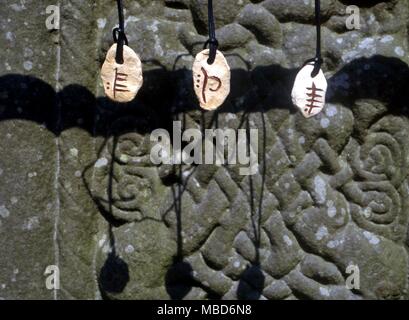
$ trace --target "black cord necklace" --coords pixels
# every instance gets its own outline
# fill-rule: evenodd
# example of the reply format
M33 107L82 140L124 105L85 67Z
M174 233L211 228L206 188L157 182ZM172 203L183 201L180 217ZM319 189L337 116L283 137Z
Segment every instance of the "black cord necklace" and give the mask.
M216 31L212 0L208 0L208 24L209 38L205 43L204 50L197 54L192 68L194 89L200 103L201 108L208 110L215 110L223 104L230 92L230 79L231 77L230 68L224 56L218 49L218 42L216 36Z
M117 0L118 13L119 21L119 26L113 29L113 34L114 42L117 43L116 57L116 61L118 64L122 64L124 62L123 57L123 46L126 45L128 46L128 40L125 33L124 16L124 12L122 0Z
M101 70L101 77L103 81L105 93L109 98L115 101L124 103L133 100L143 83L142 68L142 64L139 57L128 45L128 40L125 33L124 10L122 0L117 0L117 4L119 21L118 27L113 29L113 35L114 43L109 50Z
M320 0L315 0L315 13L316 35L316 53L314 58L307 60L303 67L298 73L296 77L292 91L292 98L293 104L297 106L306 118L313 117L321 112L325 105L325 99L327 88L327 82L321 68L323 61L321 53L321 29L320 6Z
M315 77L318 73L320 69L323 62L321 54L321 16L320 10L321 12L320 5L320 0L315 0L315 14L316 34L316 55L314 59L314 69L311 75L313 77Z
M212 0L208 0L208 21L209 39L206 41L205 46L205 50L209 45L209 55L208 64L213 64L215 60L218 47L218 42L216 37L215 26L213 7L213 2Z

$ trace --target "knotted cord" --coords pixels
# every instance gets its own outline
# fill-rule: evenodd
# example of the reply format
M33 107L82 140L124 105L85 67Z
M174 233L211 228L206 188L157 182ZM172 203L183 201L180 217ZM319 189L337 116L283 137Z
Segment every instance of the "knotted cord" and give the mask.
M213 2L212 0L208 0L208 21L209 39L207 40L205 44L205 48L209 47L209 55L208 64L213 64L215 60L218 47L218 42L216 38L215 27L214 15L213 8Z
M124 16L124 12L122 0L117 0L118 13L119 21L119 26L113 29L113 34L114 42L117 43L116 57L115 58L117 63L122 65L124 61L123 56L123 47L124 45L128 45L128 41L125 32Z

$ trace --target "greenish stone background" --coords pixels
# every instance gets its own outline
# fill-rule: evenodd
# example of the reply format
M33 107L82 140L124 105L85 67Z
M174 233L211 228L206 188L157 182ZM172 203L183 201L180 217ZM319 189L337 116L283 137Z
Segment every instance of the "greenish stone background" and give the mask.
M290 102L291 86L299 67L314 54L315 37L313 0L214 0L218 39L232 69L232 92L224 106L215 112L201 112L192 89L191 70L194 55L201 50L207 35L207 0L125 1L127 33L130 45L143 59L145 84L135 101L123 107L104 98L99 73L106 51L112 43L111 31L117 22L115 1L54 0L0 0L0 299L408 299L408 193L409 9L408 0L375 1L322 0L324 70L329 81L328 104L321 115L306 121ZM235 166L153 166L149 161L149 133L156 128L171 129L173 120L181 120L185 128L259 128L259 166L255 176L240 176ZM49 265L58 265L61 272L61 291L46 290L44 270ZM48 31L45 26L47 6L57 4L61 7L61 30ZM345 288L346 269L351 263L360 266L361 289L352 291ZM346 30L346 5L360 5L361 30Z

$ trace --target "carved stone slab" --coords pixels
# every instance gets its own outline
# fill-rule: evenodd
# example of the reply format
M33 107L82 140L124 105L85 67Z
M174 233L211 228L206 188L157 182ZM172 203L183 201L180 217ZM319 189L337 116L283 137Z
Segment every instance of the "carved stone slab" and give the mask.
M318 74L313 78L311 74L314 68L314 63L307 63L299 72L296 77L294 85L292 92L292 100L294 104L300 109L303 115L307 118L313 117L321 112L325 105L325 99L327 88L327 81L321 69Z
M199 100L201 107L206 110L214 110L223 104L230 92L230 80L231 76L230 69L226 59L220 51L217 51L216 57L213 64L208 64L209 50L207 49L198 54L195 59L192 70L193 72L194 90Z
M125 103L133 100L141 87L143 83L142 66L139 56L128 46L124 45L123 53L124 63L122 64L118 64L115 59L117 46L115 43L109 50L101 70L101 77L103 82L105 93L109 98L115 101Z
M60 33L65 45L56 44L46 28L19 28L22 24L44 25L44 15L26 15L44 10L44 1L17 1L1 9L0 64L0 295L0 300L23 299L173 299L177 300L242 299L311 299L322 300L357 299L409 299L409 144L408 98L409 58L406 42L409 33L407 0L383 1L389 10L379 10L378 1L366 1L365 15L376 17L375 25L352 32L346 28L338 28L331 17L345 1L321 1L325 39L323 55L332 59L324 71L331 89L322 113L310 119L286 109L287 78L292 77L290 92L296 76L288 67L299 58L311 56L313 41L306 45L306 31L313 31L314 11L308 1L214 1L219 43L237 57L228 60L232 71L231 96L228 109L216 114L191 105L184 83L186 60L177 58L194 49L207 38L201 35L208 23L207 7L200 1L127 1L127 33L144 46L144 59L154 62L151 70L144 70L145 86L142 107L106 110L107 102L91 93L96 82L101 82L98 54L112 47L110 29L118 23L113 1L73 1L65 8ZM186 145L172 125L174 120L182 120L182 134L190 129L234 129L258 129L258 164L255 175L242 176L239 169L252 165L168 164L156 165L151 160L151 133L157 129L168 129L171 145L169 157ZM57 273L59 267L61 290L47 290L44 283ZM190 156L201 150L203 161L206 151L205 144Z

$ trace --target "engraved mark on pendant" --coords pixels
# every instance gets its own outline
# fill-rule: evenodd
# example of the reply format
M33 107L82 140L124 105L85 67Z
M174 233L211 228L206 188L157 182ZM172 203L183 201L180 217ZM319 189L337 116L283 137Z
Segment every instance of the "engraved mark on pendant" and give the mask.
M321 68L315 78L311 75L314 69L314 64L311 63L304 66L298 73L295 79L291 95L293 104L301 111L304 117L309 118L319 114L325 106L326 93L328 85Z
M213 80L217 82L217 84L216 88L212 88L210 84L209 86L209 90L213 92L217 92L221 87L222 86L222 82L221 79L215 76L209 76L206 70L202 66L201 70L203 74L204 77L202 91L202 98L204 103L207 103L206 92L206 90L208 86L209 80ZM199 77L200 79L200 75L198 75Z
M127 74L118 72L118 68L115 68L115 77L113 89L114 98L116 98L116 93L119 92L130 92L127 87L126 84L122 84L122 83L126 83L128 76Z
M132 101L143 84L142 65L139 56L128 46L124 45L123 50L124 63L119 65L116 61L116 53L117 45L114 43L108 51L105 60L101 69L101 76L104 86L104 90L107 97L116 102L125 103Z
M318 98L322 98L324 96L317 94L323 92L324 90L317 88L314 82L312 82L312 86L309 88L307 88L308 91L307 96L311 98L306 101L310 103L306 105L304 111L309 113L310 115L314 108L319 108L321 107L314 104L323 102Z
M194 90L200 104L200 107L208 111L217 109L219 107L223 104L230 92L230 77L231 79L230 69L226 59L221 52L217 51L215 61L211 64L208 63L209 53L209 49L206 49L196 55L196 57L192 67Z

